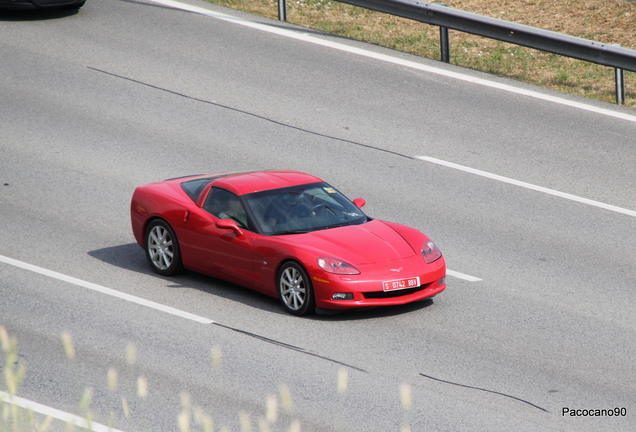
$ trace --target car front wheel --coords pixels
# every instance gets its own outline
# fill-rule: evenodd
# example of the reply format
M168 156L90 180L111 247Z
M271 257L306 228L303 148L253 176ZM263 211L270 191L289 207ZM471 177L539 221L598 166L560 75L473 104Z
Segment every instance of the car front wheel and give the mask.
M161 275L167 276L179 273L183 270L178 242L175 233L168 223L163 220L158 219L151 222L146 230L145 244L146 246L146 256L150 265L155 272Z
M286 310L291 313L299 316L314 312L315 308L315 303L313 290L311 282L307 273L302 266L295 262L288 262L283 265L278 273L277 283L279 295L282 303Z

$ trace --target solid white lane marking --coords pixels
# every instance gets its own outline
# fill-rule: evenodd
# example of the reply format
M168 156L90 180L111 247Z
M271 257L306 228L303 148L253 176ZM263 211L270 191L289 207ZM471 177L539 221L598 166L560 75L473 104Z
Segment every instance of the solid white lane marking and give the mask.
M24 262L0 255L0 262L43 275L95 291L148 307L203 324L214 324L215 321L187 312L122 292L53 271ZM481 281L482 279L447 269L447 275L468 281L473 282Z
M448 276L450 276L461 279L471 282L475 282L482 281L482 279L462 273L447 269L446 272Z
M447 167L506 183L547 194L584 204L623 214L634 217L636 217L636 211L623 208L597 201L566 193L536 185L517 180L483 171L446 161L426 156L414 156L418 159Z
M6 403L18 406L24 409L50 417L68 423L86 430L97 432L123 432L121 431L93 421L89 422L84 418L26 399L16 396L12 396L6 392L0 391L0 401Z
M187 319L193 321L204 324L211 324L215 321L174 308L109 288L66 275L4 256L0 255L0 262L53 278L62 281L118 298Z
M632 122L636 122L636 116L626 113L615 111L565 99L561 97L549 95L526 89L519 88L512 85L492 81L467 75L457 72L446 70L395 57L349 46L339 43L322 39L299 31L246 20L225 14L171 0L148 0L154 3L160 4L170 7L203 15L248 27L258 30L350 53L422 71L513 93L567 106Z

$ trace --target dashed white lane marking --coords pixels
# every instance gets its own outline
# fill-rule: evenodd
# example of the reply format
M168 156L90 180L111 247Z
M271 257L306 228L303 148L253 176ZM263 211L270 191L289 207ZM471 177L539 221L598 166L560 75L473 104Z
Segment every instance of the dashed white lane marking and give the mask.
M172 0L148 0L152 2L173 8L207 16L269 33L294 39L369 58L451 78L534 98L595 113L636 123L636 116L626 113L598 107L579 102L526 89L520 88L510 85L435 67L358 48L320 38L294 29L278 27L262 23L247 20Z
M464 280L471 282L477 282L482 280L482 279L469 275L451 270L447 269L446 273L449 277L450 276Z
M415 156L415 158L425 161L476 175L490 179L510 184L532 190L584 204L623 214L629 216L636 217L636 211L627 209L574 195L543 187L506 177L479 170L447 161L425 156Z
M18 406L24 409L50 417L68 423L86 430L97 432L123 432L119 430L93 421L90 422L86 419L33 401L16 396L13 396L5 392L0 391L0 402L6 403Z
M187 319L193 321L204 324L211 324L215 321L200 316L132 295L66 275L4 256L0 255L0 262L53 278L62 281L118 298Z

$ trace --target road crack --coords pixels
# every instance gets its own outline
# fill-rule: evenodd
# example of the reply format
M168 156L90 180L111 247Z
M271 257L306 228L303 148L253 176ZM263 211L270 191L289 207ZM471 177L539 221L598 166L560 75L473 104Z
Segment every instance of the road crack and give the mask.
M491 390L483 388L453 382L437 378L421 373L419 374L426 378L440 382L457 386L477 390L492 393L519 401L529 405L535 408L545 412L549 412L549 411L541 407L526 400L510 395L504 393Z
M132 82L157 90L198 102L218 107L224 109L229 110L256 118L281 126L309 134L358 146L398 156L409 159L414 159L413 157L393 151L350 140L329 135L292 125L257 114L215 102L191 96L134 79L92 67L88 66L86 68L105 74Z

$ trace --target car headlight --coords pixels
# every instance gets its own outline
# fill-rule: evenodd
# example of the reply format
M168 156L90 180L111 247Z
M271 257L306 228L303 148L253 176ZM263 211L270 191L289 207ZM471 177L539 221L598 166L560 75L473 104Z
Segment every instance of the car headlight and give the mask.
M343 261L334 258L322 257L318 257L317 260L320 267L325 271L330 273L341 274L359 274L360 272L353 266Z
M432 241L428 240L423 244L421 252L424 260L427 263L432 263L438 259L442 256L441 252L437 247Z

